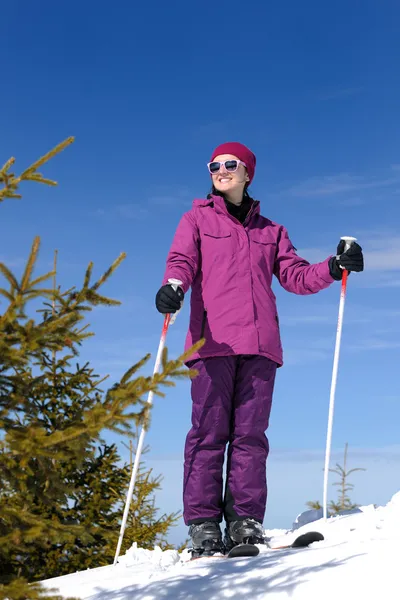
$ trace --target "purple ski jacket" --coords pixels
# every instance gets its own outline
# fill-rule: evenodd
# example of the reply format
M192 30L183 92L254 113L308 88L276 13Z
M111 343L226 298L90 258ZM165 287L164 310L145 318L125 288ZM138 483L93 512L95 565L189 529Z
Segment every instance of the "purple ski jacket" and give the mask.
M221 196L212 196L206 200L194 200L192 208L181 217L167 257L163 285L172 277L183 281L182 289L185 293L191 288L189 329L185 340L185 351L204 336L206 342L199 351L191 355L190 359L243 354L261 355L271 359L282 367L283 357L275 293L271 290L272 276L276 276L283 288L292 293L304 295L316 293L332 284L334 280L330 274L328 263L330 257L320 263L312 264L298 256L284 227L260 215L260 202L255 200L243 224L229 214Z

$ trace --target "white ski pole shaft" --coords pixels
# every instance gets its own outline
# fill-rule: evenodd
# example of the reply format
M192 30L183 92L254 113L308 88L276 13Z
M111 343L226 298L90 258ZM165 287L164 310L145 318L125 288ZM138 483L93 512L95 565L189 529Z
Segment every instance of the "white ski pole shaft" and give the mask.
M136 453L125 505L118 542L113 564L116 565L117 563L122 543L127 521L128 515L140 462L140 458L142 451L146 431L144 426L142 426ZM166 314L165 317L162 332L154 366L153 375L157 373L161 363L162 355L165 345L167 332L170 325L174 322L179 311L173 314ZM178 287L182 285L181 280L169 279L168 282L173 288L176 291ZM147 400L148 404L152 404L154 393L151 389Z
M338 319L334 357L330 396L326 446L325 460L323 498L323 519L327 520L327 497L328 479L330 458L332 434L335 396L340 350L343 321L344 308L347 288L347 280L348 272L344 269L343 274L340 298ZM352 243L356 241L356 237L344 236L340 238L345 241L345 246L344 251L348 250Z

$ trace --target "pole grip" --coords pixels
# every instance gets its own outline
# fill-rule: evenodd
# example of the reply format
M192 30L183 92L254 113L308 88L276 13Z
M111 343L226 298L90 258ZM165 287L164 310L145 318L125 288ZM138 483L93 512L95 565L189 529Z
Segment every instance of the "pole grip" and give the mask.
M345 252L350 248L353 243L357 241L357 238L350 236L342 236L340 239L344 241L345 243L344 251L342 252ZM343 269L345 268L340 265L339 265L341 269ZM338 259L341 257L337 256L337 260Z
M168 283L172 286L175 291L177 291L178 287L182 285L183 285L182 281L178 280L179 279L170 278L169 280L168 278Z
M168 278L168 282L172 287L175 291L177 291L178 287L183 285L183 282L177 279L172 278ZM181 309L180 308L178 311L170 315L169 324L170 325L172 325ZM181 303L181 308L182 308L183 303Z
M342 236L340 239L345 241L345 251L347 251L353 243L357 241L357 238L350 236Z

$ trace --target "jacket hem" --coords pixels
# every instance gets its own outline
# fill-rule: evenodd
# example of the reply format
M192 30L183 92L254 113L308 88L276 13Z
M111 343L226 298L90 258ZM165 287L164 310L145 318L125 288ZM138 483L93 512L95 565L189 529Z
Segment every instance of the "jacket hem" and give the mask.
M274 355L268 352L262 351L253 352L255 351L248 352L244 351L230 352L224 352L211 352L202 354L196 353L192 354L184 363L187 367L194 360L216 357L238 356L243 355L256 355L265 357L276 363L278 368L282 367L284 363L282 358Z

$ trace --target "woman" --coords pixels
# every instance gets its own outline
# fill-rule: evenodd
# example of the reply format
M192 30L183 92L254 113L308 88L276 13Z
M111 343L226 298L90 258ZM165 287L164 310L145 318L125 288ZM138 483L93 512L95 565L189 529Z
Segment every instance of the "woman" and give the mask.
M208 167L212 180L212 192L204 199L194 201L192 209L184 214L177 228L168 256L163 284L156 296L156 307L160 313L175 313L180 307L185 294L191 286L191 306L190 323L185 346L186 350L203 337L206 342L188 364L199 372L192 382L192 426L186 438L185 450L183 499L185 524L189 526L194 556L224 552L237 543L263 543L263 522L267 498L266 465L269 447L265 432L268 427L276 371L283 363L275 296L271 289L272 275L276 276L283 288L295 294L314 294L342 278L342 268L352 271L363 271L363 257L361 247L356 243L344 254L344 241L339 243L336 256L331 256L322 262L313 264L298 256L285 228L260 215L260 203L249 196L248 188L254 177L256 157L245 145L234 142L220 145L213 152ZM223 467L225 450L228 445L225 493L223 498ZM170 277L180 280L183 284L176 292L167 282ZM226 524L224 540L219 526L224 517Z

